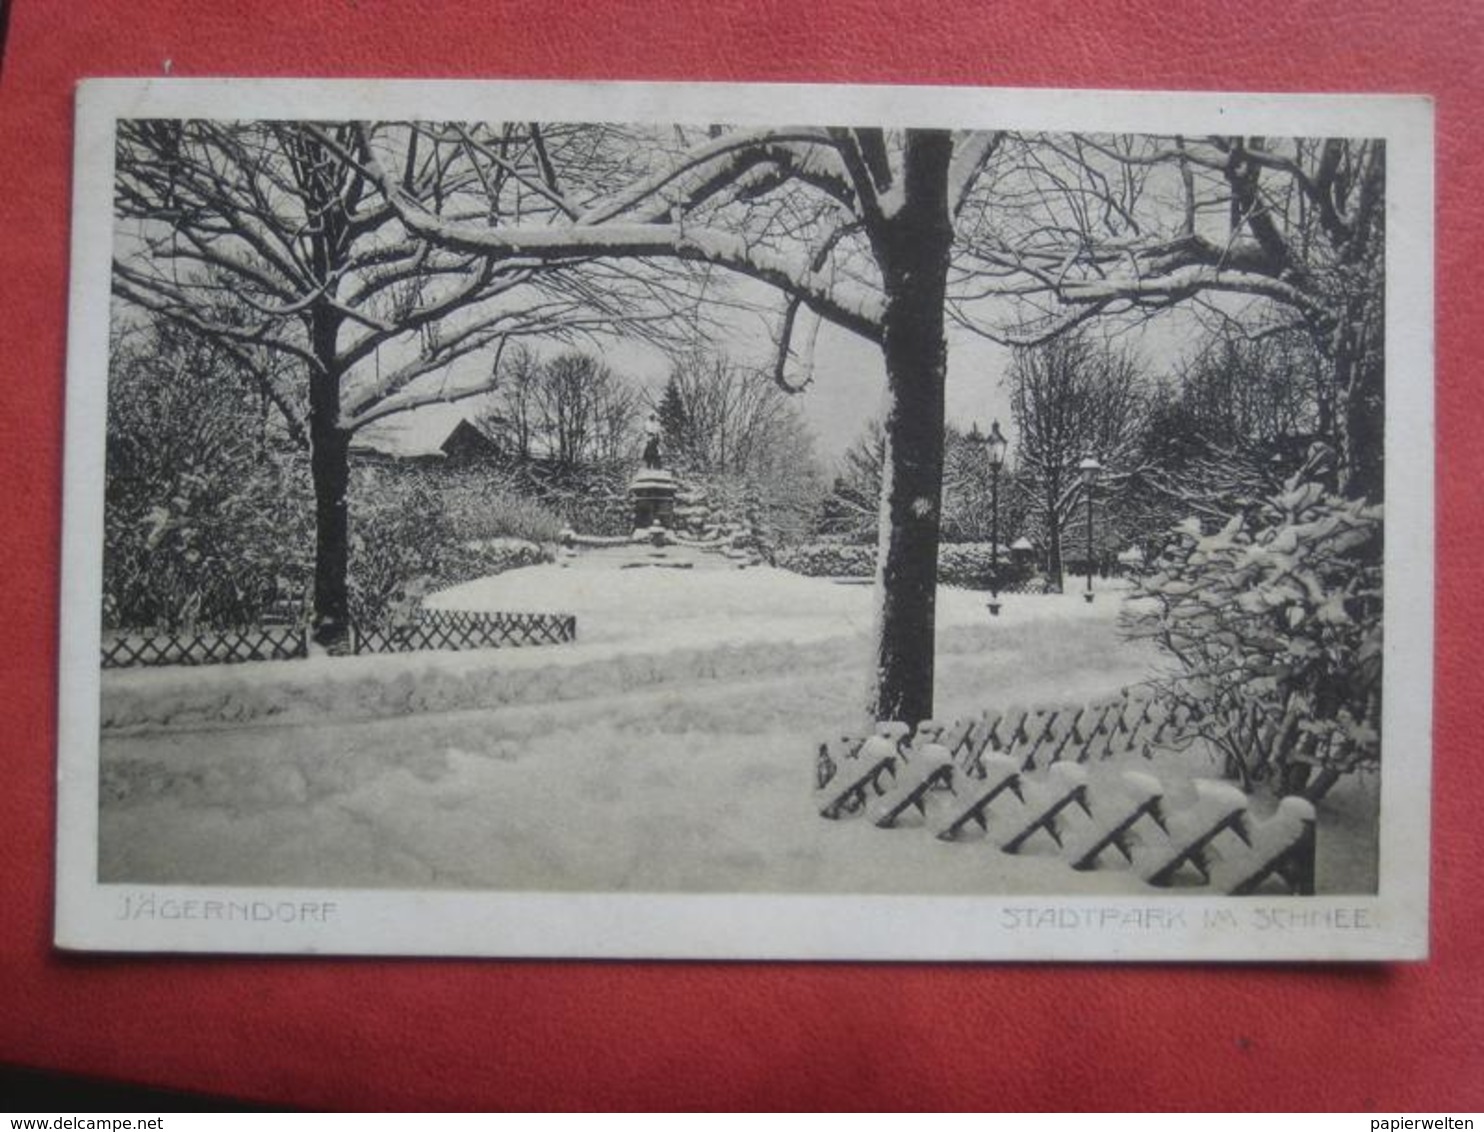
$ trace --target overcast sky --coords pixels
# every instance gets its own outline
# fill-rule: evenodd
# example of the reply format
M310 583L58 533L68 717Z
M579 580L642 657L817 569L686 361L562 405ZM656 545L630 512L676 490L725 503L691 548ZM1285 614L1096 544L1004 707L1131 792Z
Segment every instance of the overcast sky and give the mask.
M796 399L814 432L820 457L832 463L861 433L868 423L884 414L885 370L880 347L829 324L821 326L815 343L812 382ZM948 422L967 429L974 420L986 431L992 419L999 419L1007 434L1012 432L1006 381L1011 352L971 333L953 328L949 332L949 369L946 393ZM779 304L774 293L760 287L761 313L736 316L735 326L717 347L740 364L771 367L774 359L772 328L776 323ZM660 351L621 344L603 351L612 365L655 390L663 386L671 364ZM803 343L804 331L796 334L795 347Z
M812 383L796 397L815 434L819 456L828 463L838 458L872 419L884 416L885 370L880 348L847 331L825 324L817 337ZM996 418L1014 447L1016 435L1010 409L1009 371L1013 351L951 324L948 329L948 371L945 394L947 423L966 430L976 421L984 432ZM1134 349L1150 379L1167 376L1201 337L1191 313L1176 309L1164 312L1145 324L1125 328L1118 342ZM720 348L738 362L771 367L774 355L770 327L776 313L741 322ZM671 364L659 351L623 345L603 351L612 365L656 390L663 386Z
M884 415L885 369L880 347L825 323L815 342L812 382L796 398L816 438L818 455L832 465L873 419ZM1016 434L1010 410L1008 376L1012 351L951 324L948 331L949 361L945 396L947 423L966 430L976 421L984 432L996 418L1014 448ZM1126 331L1121 341L1135 349L1151 379L1167 375L1199 336L1190 314L1177 310L1165 312L1148 324ZM608 340L577 345L579 349L602 356L615 370L658 396L670 372L672 360L658 349L634 342ZM752 315L736 315L734 327L713 347L739 364L772 368L774 353L771 329L777 318L776 300ZM392 431L439 433L433 447L445 434L449 406L437 405L386 421ZM477 353L426 379L454 390L482 379L488 372L490 357ZM570 344L532 340L529 344L544 356L572 348ZM460 404L472 412L486 401L477 398Z

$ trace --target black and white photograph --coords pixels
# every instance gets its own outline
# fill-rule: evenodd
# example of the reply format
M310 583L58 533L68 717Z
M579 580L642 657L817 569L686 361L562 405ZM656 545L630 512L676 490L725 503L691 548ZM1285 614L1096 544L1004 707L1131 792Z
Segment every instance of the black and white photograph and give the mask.
M1426 954L1432 577L1432 115L1425 99L638 84L100 80L80 89L66 444L57 944L78 949L716 958L1069 959L1417 958Z

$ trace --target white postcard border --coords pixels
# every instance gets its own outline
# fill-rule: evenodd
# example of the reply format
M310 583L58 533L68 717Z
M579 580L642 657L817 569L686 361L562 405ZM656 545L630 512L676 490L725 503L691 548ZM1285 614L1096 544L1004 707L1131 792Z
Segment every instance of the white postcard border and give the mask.
M704 84L330 80L108 79L83 83L78 100L68 341L60 667L56 944L86 950L506 956L923 960L1170 960L1415 959L1427 956L1433 613L1433 113L1428 99L1396 96L997 90L954 88ZM97 884L103 444L108 341L114 122L129 117L526 119L794 122L802 106L811 121L1061 130L1385 137L1388 145L1385 674L1379 895L1373 897L1219 898L1151 893L1141 898L653 895L208 888Z

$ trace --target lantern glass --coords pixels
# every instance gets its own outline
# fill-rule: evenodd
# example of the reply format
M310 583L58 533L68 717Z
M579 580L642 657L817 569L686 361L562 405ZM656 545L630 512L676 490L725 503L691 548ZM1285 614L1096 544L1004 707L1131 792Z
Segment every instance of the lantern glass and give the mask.
M994 469L999 470L1004 464L1008 444L1006 439L1001 433L998 419L992 423L991 432L985 442L989 465Z
M1095 484L1102 469L1102 467L1093 456L1089 455L1078 464L1084 485L1090 487Z

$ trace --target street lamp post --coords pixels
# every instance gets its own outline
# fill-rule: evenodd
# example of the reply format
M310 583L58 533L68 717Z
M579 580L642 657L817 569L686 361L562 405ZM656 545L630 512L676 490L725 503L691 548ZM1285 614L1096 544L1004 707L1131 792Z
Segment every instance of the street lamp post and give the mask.
M998 519L998 479L1006 457L1007 443L996 419L992 424L990 433L985 442L987 458L991 473L992 526L991 535L991 598L987 606L992 616L997 616L1000 609L998 586L998 550L1000 537Z
M1007 442L1000 430L999 423L996 419L992 424L990 433L987 437L979 431L977 421L973 423L966 438L971 450L983 449L991 474L992 526L991 550L991 598L987 604L991 616L997 616L1000 609L998 586L998 477L1005 461Z
M1090 604L1094 597L1092 589L1093 579L1093 493L1101 468L1099 463L1090 453L1080 462L1079 467L1086 494L1087 536L1086 550L1087 556L1087 586L1084 596L1085 601Z

